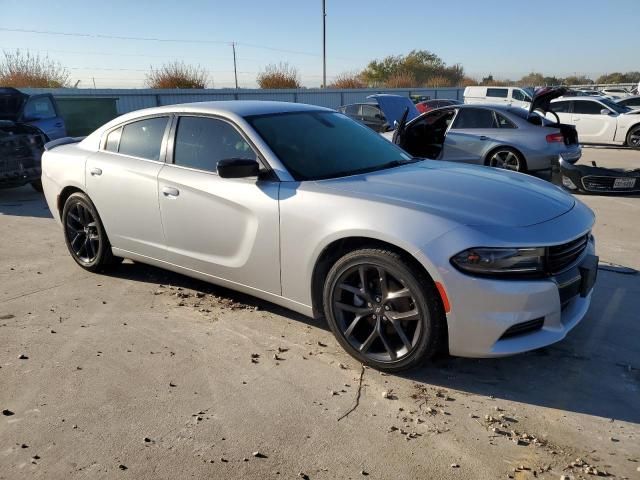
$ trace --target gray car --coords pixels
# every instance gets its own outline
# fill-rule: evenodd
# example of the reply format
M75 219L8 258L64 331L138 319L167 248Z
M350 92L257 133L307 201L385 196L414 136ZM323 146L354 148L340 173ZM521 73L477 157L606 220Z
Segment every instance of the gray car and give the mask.
M48 144L43 159L43 185L48 206L61 226L70 255L85 270L98 272L129 258L248 293L307 315L324 316L340 344L357 360L380 369L394 371L411 367L442 349L459 356L503 356L541 347L561 340L583 318L589 307L597 266L592 235L593 213L581 202L547 182L517 173L474 166L415 159L366 127L331 109L281 102L231 101L166 106L130 113L108 123L78 143L71 139Z
M426 158L490 166L523 172L551 169L551 161L561 155L566 162L575 163L581 156L581 150L575 128L565 125L558 125L554 122L519 107L477 104L466 104L437 109L426 113L406 124L402 135L395 135L395 142L412 155ZM394 139L394 133L390 132L383 135L389 139Z

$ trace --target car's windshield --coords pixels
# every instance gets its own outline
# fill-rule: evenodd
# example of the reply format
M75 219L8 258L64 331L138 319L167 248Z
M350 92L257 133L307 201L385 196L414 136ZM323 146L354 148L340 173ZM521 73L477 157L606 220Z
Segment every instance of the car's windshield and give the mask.
M621 105L610 100L605 98L599 100L608 107L618 113L626 113L632 110L632 109L623 105Z
M248 121L278 157L293 177L298 181L324 179L374 171L400 165L411 161L411 157L402 150L372 130L339 113L322 111L306 111L246 117Z

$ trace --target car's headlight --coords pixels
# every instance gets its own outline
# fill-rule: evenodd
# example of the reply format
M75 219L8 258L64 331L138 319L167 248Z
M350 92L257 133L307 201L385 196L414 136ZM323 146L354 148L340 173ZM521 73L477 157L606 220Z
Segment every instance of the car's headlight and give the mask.
M451 258L451 263L461 271L478 275L531 275L542 274L544 271L544 266L545 248L490 248L480 247L467 249Z

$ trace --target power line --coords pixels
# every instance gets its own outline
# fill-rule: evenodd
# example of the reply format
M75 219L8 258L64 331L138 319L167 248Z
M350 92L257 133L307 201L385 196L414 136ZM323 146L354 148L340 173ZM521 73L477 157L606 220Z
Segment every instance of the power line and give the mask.
M144 37L124 36L100 34L72 32L66 32L46 30L38 30L0 27L0 31L20 33L27 33L49 35L68 36L89 38L110 39L140 41L155 41L159 42L213 44L227 45L233 42L218 40L192 39L158 38L160 37ZM320 54L279 48L242 42L237 42L236 44L248 47L281 52L294 54L316 56L320 56Z

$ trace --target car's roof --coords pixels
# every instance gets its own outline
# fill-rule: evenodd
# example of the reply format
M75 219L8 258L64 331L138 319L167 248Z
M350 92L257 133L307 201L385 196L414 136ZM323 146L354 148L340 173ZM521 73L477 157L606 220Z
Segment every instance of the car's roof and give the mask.
M551 101L553 104L553 102L562 101L580 101L601 100L606 100L607 98L603 96L597 96L593 95L595 96L578 96L564 97L560 97Z
M150 115L158 113L169 113L173 112L188 113L199 113L220 114L222 113L233 114L243 117L255 115L282 113L305 111L333 111L327 108L318 106L299 103L275 101L245 100L231 100L229 101L214 101L176 104L136 111L135 113L142 115Z
M623 101L640 98L640 95L631 95L633 96L629 96L614 100L615 102L619 103Z

